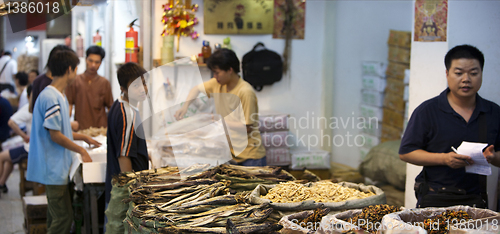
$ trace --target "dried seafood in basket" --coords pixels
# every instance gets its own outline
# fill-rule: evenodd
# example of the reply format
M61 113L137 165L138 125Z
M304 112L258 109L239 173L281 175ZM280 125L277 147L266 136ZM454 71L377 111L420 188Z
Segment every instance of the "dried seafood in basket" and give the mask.
M369 191L368 192L364 192L351 188L345 187L329 181L320 181L315 183L310 187L292 181L284 183L281 183L270 189L266 195L261 196L261 198L268 199L273 202L282 203L286 203L299 202L308 200L312 200L316 202L326 203L331 202L338 202L356 199L361 199L375 195L375 194Z
M297 222L299 225L304 227L305 226L309 223L320 223L323 217L327 215L330 211L330 209L323 206L319 206L321 207L316 208L312 214L308 216L303 219L298 219Z
M379 205L373 205L363 208L361 213L358 214L351 218L344 219L344 220L361 228L371 233L375 233L378 231L374 229L376 229L378 225L376 224L381 224L383 216L392 213L396 212L401 211L401 208L395 206L384 204Z
M468 213L462 210L455 211L451 210L448 210L438 215L434 218L430 219L424 219L424 229L430 234L445 234L449 232L449 227L462 221L467 221L471 219Z

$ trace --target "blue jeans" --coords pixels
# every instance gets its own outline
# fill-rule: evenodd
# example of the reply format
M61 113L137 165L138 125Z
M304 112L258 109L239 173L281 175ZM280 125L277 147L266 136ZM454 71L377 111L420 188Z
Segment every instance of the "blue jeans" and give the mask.
M258 159L248 159L240 163L238 163L238 165L245 166L265 166L267 165L266 156L262 157L264 158Z

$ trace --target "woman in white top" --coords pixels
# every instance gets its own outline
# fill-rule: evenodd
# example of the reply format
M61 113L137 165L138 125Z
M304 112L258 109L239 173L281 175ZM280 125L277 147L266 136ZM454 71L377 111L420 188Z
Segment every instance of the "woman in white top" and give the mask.
M29 111L29 105L24 105L12 116L8 122L8 124L14 132L22 137L25 145L12 149L0 152L0 192L7 193L8 189L6 185L6 181L11 173L13 168L13 164L19 163L20 162L28 157L29 145L29 138L31 129L32 115ZM20 129L19 125L24 124L26 127L26 133ZM27 87L28 99L31 93L31 84Z

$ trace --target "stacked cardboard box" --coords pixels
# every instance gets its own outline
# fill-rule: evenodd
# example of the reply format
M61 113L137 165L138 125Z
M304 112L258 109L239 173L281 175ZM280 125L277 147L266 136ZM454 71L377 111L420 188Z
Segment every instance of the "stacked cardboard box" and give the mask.
M41 195L37 196L27 196L23 197L23 210L25 218L24 222L25 233L36 234L46 233L47 204L47 200L46 195Z
M397 31L391 30L390 33L388 42L389 48L388 57L389 63L386 71L387 83L385 91L385 95L383 105L383 115L381 135L381 142L400 139L404 128L405 118L406 102L408 99L408 87L405 83L405 70L409 69L411 49L411 32Z
M285 114L276 113L268 112L263 112L259 114L259 128L261 135L262 143L266 149L266 153L267 165L280 166L288 166L291 162L289 146L287 143L288 135L288 128L289 130L288 121L289 115Z
M360 106L360 117L364 119L364 125L362 132L365 142L364 146L359 148L362 160L370 149L371 148L379 144L381 135L381 123L383 116L384 91L387 86L387 82L385 75L387 63L366 61L362 63L362 102Z

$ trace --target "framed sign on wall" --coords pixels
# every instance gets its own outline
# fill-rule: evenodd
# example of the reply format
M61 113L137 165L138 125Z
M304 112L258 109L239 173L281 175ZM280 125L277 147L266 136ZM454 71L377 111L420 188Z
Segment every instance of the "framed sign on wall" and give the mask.
M273 30L274 0L204 0L204 34L272 34Z

